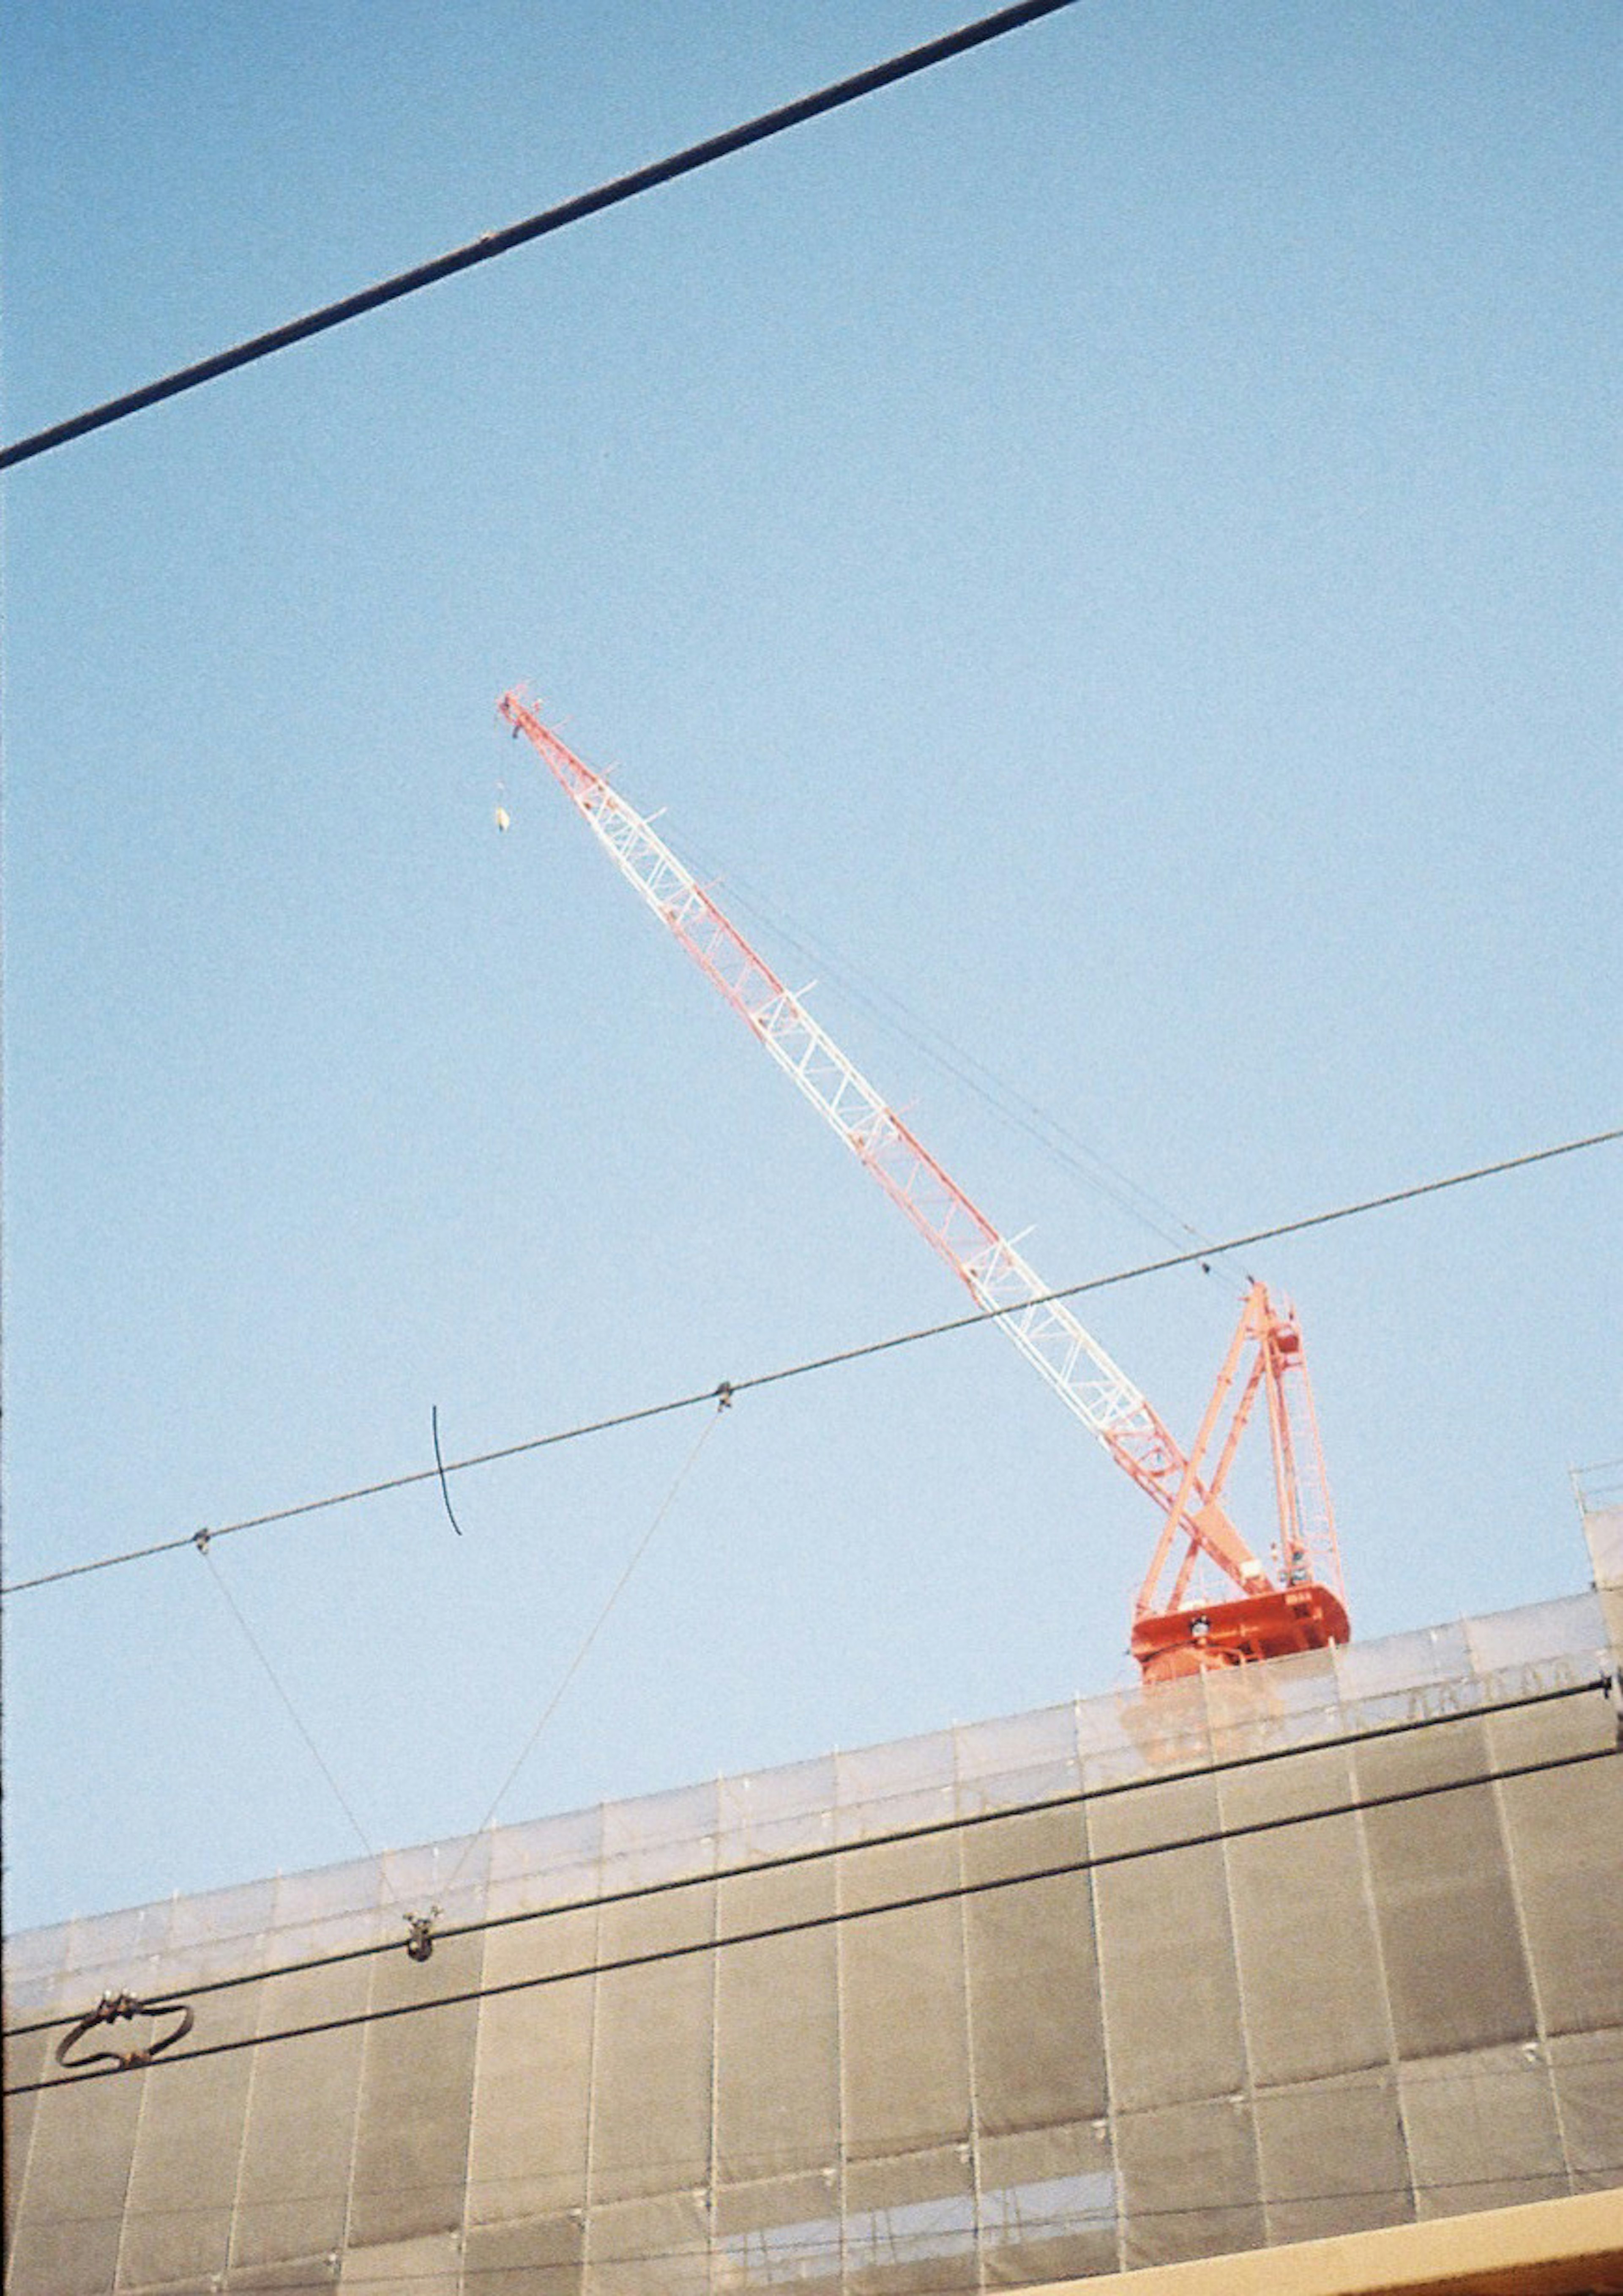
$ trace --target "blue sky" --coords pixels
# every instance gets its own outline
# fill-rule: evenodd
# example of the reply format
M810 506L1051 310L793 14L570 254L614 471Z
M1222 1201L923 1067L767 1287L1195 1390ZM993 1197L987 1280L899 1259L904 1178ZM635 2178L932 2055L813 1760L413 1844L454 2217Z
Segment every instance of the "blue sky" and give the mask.
M954 1315L962 1295L636 905L492 714L516 679L689 857L957 1177L1055 1284L1155 1257L1162 1238L1084 1173L1104 1162L1208 1235L1252 1229L1619 1120L1618 17L1591 6L1084 7L14 472L5 504L7 1578L431 1464L430 1411L459 1456ZM12 438L950 27L940 6L530 4L19 4L4 75L4 434ZM501 1815L527 1816L1123 1685L1127 1607L1154 1535L1147 1505L996 1335L977 1332L744 1398L717 1429ZM1586 1583L1568 1468L1618 1455L1619 1149L1272 1246L1253 1266L1301 1312L1361 1635L1540 1599ZM455 1538L433 1487L219 1545L214 1560L377 1848L457 1833L480 1818L701 1431L677 1418L463 1478ZM357 1843L196 1556L190 1553L16 1597L6 1615L7 1924L21 1926L347 1857ZM1173 1426L1193 1432L1236 1314L1238 1280L1181 1273L1100 1294L1089 1320Z

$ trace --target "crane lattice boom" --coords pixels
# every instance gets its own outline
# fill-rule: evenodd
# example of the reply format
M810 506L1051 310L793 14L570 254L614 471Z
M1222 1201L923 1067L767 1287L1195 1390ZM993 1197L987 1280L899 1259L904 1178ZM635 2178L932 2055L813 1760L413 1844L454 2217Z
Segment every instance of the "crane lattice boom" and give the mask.
M1205 1554L1246 1597L1258 1595L1271 1581L1218 1503L1219 1476L1206 1481L1140 1391L1086 1328L955 1182L726 916L645 819L546 726L516 690L498 703L501 718L529 742L627 880L812 1104L1074 1414L1167 1515L1156 1570L1178 1534L1188 1540L1188 1556L1176 1581L1182 1595L1195 1559ZM1148 1580L1140 1614L1152 1604Z

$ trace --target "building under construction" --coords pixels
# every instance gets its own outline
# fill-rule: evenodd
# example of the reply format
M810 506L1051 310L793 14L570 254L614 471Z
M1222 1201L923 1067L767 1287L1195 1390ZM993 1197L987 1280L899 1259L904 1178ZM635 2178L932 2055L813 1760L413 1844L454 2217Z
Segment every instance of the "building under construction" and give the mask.
M1623 2285L1623 1508L1587 1510L1594 1589L1564 1603L1352 1645L1299 1326L1255 1283L1197 1437L1185 1450L1146 1398L854 1066L651 826L511 693L500 703L640 897L995 1323L1161 1513L1161 1532L1132 1620L1135 1691L23 1936L8 1951L7 2191L12 2296L192 2296L335 2287L354 2296L701 2296L788 2290L859 2296L1018 2288L1170 2271L1184 2290L1217 2259L1221 2289L1333 2296L1378 2288L1567 2296ZM1274 1456L1277 1533L1266 1562L1228 1516L1225 1478L1251 1408L1264 1398Z
M700 2296L701 2291L971 2292L1143 2273L1182 2288L1623 2289L1623 1777L1618 1685L1623 1639L1623 1510L1587 1518L1598 1585L1570 1600L1389 1639L1307 1652L328 1869L17 1936L9 1948L7 2169L12 2296L313 2289L437 2296Z

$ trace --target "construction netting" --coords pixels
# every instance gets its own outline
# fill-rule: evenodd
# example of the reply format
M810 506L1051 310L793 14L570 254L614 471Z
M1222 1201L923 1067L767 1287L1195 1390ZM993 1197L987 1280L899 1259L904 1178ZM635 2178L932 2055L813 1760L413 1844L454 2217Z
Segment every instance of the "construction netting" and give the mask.
M678 2296L723 2291L938 2292L1020 2286L1623 2184L1623 1758L1614 1692L1623 1597L1607 1594L1060 1708L12 1938L7 1946L7 2181L13 2296L331 2287L430 2296ZM93 2050L152 2048L145 2066L73 2071ZM139 2013L84 2026L97 2002L128 1997Z

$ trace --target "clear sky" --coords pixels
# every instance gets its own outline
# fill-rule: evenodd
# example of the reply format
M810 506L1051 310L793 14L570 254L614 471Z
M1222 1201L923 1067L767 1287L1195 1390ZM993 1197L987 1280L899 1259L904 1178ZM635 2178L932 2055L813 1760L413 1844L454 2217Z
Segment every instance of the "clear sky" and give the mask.
M643 911L492 712L516 679L701 871L957 1177L1056 1285L1129 1266L1166 1248L1096 1160L1208 1236L1243 1232L1619 1121L1619 14L1594 4L1086 6L14 472L5 504L7 1579L431 1464L430 1412L455 1457L954 1315L964 1297ZM13 0L3 73L4 434L12 438L945 29L940 4L216 0ZM1155 1529L1152 1509L996 1334L978 1331L745 1398L716 1428L500 1815L529 1816L1124 1685L1127 1609ZM1619 1454L1618 1147L1280 1243L1246 1263L1297 1303L1308 1342L1357 1632L1377 1636L1577 1590L1587 1580L1568 1469ZM695 1414L460 1478L455 1537L434 1486L219 1544L211 1558L375 1848L457 1833L481 1817L702 1430ZM347 1857L359 1844L195 1553L18 1595L6 1614L6 1922L17 1927ZM1193 1433L1235 1314L1242 1270L1106 1291L1088 1319L1174 1427Z

